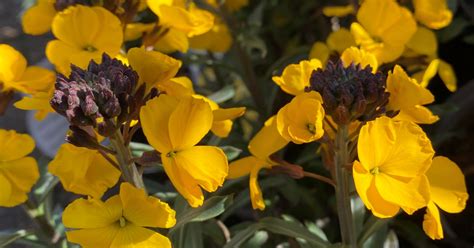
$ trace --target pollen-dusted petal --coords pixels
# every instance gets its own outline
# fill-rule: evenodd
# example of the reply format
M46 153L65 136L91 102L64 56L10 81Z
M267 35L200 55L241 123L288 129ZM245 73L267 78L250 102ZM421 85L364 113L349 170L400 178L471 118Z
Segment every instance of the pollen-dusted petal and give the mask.
M27 64L26 60L22 54L12 47L8 45L4 44L0 44L0 57L2 58L0 61L0 82L5 84L6 83L19 80L22 76L26 68ZM15 85L9 85L13 87Z
M52 21L57 12L56 11L53 2L49 0L38 0L36 4L30 8L26 10L22 17L22 26L23 30L26 34L35 35L40 35L48 32L51 28Z
M110 247L113 248L136 247L147 247L168 248L172 248L170 240L166 237L158 233L148 229L131 224L129 224L122 228L120 228L113 241Z
M131 66L139 75L140 83L146 83L148 91L157 84L163 83L174 77L178 71L181 66L181 61L175 59L162 53L155 51L147 51L141 48L133 48L128 51L127 55L129 62Z
M0 161L0 174L1 174L10 181L11 192L9 200L3 205L10 207L17 205L26 201L28 197L27 193L28 194L31 190L33 186L39 178L39 172L37 163L35 159L31 157L26 157L18 159L4 162Z
M99 228L86 229L67 231L66 236L69 242L78 244L85 248L106 247L111 247L113 241L119 232L120 228L118 224L114 224Z
M13 160L21 158L27 155L32 152L35 146L35 142L29 135L25 134L20 134L13 130L6 130L0 129L0 162Z
M169 207L168 203L161 202L157 197L147 196L144 190L136 188L128 183L122 183L120 187L120 197L123 208L123 216L129 221L138 226L146 227L150 227L171 228L176 222L175 215L175 211Z
M171 155L164 154L162 153L161 157L163 164L164 169L169 178L173 185L176 189L188 202L192 207L198 207L202 205L204 200L204 196L201 189L195 179L185 170L181 168L176 164L175 159L171 157Z
M443 232L443 228L441 222L439 210L433 202L429 202L427 206L426 212L424 216L423 225L423 229L428 236L432 239L443 239L444 235Z
M379 193L378 189L375 184L375 180L372 180L370 185L367 191L367 201L371 203L369 204L372 206L371 210L373 214L377 217L382 218L389 218L394 216L399 212L400 208L400 207L395 204L392 203L387 201L383 198L382 199L381 193Z
M260 160L253 156L248 156L232 162L229 165L229 173L227 178L230 179L234 179L245 176L249 175L252 169L252 168L260 166L260 164L264 163L265 161Z
M146 105L141 108L140 113L140 118L143 131L149 143L157 150L162 153L170 152L173 149L171 143L169 136L169 132L168 125L170 117L172 113L178 104L179 101L175 98L161 93L158 97L147 101Z
M219 187L223 185L225 179L228 174L228 164L226 155L220 148L212 146L195 146L181 151L178 151L175 156L175 163L179 168L188 172L190 176L194 178L197 183L208 192L214 192Z
M211 109L208 103L201 99L197 99L193 97L188 97L181 100L172 113L169 119L168 127L170 140L173 148L178 151L184 149L189 148L197 144L209 131L212 125L213 117Z
M103 202L101 200L92 198L88 199L80 198L74 201L66 207L63 213L62 218L65 227L70 228L83 228L87 229L96 228L102 228L107 227L117 222L122 215L122 204L119 196L116 195Z
M447 5L447 0L414 0L413 3L415 10L415 18L423 24L432 29L440 29L449 25L452 20L453 14Z
M288 144L288 141L283 138L279 133L277 129L277 125L276 116L271 116L265 123L261 130L253 137L249 143L248 148L251 154L262 160L266 161L269 156L274 153L281 149Z
M440 59L440 63L438 69L438 73L443 82L447 88L449 90L452 92L456 91L457 87L457 78L454 70L452 66L448 63Z
M274 76L272 79L276 84L280 86L282 90L290 94L295 96L299 94L304 93L305 87L309 86L309 80L313 71L319 68L323 68L321 62L317 59L313 59L309 60L304 60L296 64L291 64L286 67L282 72L281 76Z
M461 170L454 162L443 156L438 156L433 159L433 162L426 174L430 184L432 201L442 209L447 212L452 213L459 213L465 208L468 195L464 176ZM447 175L449 176L449 180L447 179Z
M250 192L250 196L253 209L265 210L265 205L261 189L258 183L258 174L261 168L257 167L255 167L251 170L250 175L249 184Z

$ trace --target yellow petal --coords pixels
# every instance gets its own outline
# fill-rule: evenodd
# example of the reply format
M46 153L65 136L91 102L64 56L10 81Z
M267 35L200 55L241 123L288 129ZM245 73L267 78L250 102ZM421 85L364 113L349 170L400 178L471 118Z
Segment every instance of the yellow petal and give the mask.
M218 137L223 138L227 138L230 133L232 129L233 123L231 120L225 120L223 121L213 121L211 129L211 132Z
M326 65L330 55L330 51L328 47L325 43L321 42L315 42L312 47L309 54L309 59L318 59L324 67L325 64Z
M211 146L196 146L177 152L174 159L177 166L182 170L186 170L193 179L204 189L209 192L214 192L218 187L222 186L225 179L228 173L228 165L227 158L223 151L220 148Z
M443 234L443 230L441 222L439 210L438 209L433 202L430 202L427 207L423 222L423 229L428 236L432 239L443 239L444 235Z
M330 50L334 50L340 54L346 49L352 46L355 46L356 44L353 37L351 33L348 29L344 28L340 28L340 29L329 34L328 38L327 38L326 42Z
M181 66L181 62L173 58L159 52L153 51L147 51L141 48L133 48L128 51L127 55L130 65L138 74L140 79L140 83L146 83L148 91L157 84L165 82L174 77Z
M129 221L138 226L149 227L169 228L175 225L176 221L175 216L175 211L171 209L167 203L161 202L157 197L147 196L144 190L136 188L128 183L122 183L120 187L120 197L123 208L123 216Z
M125 31L124 37L124 41L132 41L140 38L146 33L151 31L155 25L155 23L142 23L136 22L138 23L131 23L127 24Z
M185 53L188 51L189 47L189 40L185 32L182 31L174 28L169 28L165 35L162 37L155 43L154 48L158 51L165 53L171 53L177 51L179 51Z
M213 111L214 121L231 120L242 116L245 112L246 108L244 107L239 107L235 108L225 108L227 109L221 108L217 109Z
M317 59L313 59L311 60L304 60L296 64L291 64L286 67L283 71L281 76L274 76L272 79L276 84L280 86L282 90L292 95L296 95L304 93L305 87L309 86L309 80L313 71L319 68L323 68L321 62Z
M4 84L3 86L3 90L7 90L12 88L16 90L16 84L11 82L17 81L21 78L23 74L26 69L27 64L26 60L21 53L12 47L8 45L4 44L0 44L0 57L2 58L0 61L0 82Z
M452 92L456 91L457 87L457 80L455 72L452 66L446 62L442 60L440 60L439 68L438 69L438 73L446 87Z
M5 201L0 201L0 206L12 207L20 204L26 201L28 197L27 193L28 194L33 186L39 178L39 173L37 164L35 159L29 157L25 157L19 159L7 161L0 161L0 174L4 177L3 180L7 179L10 183L9 186L6 186L6 192L4 192L2 187L2 194L8 194L3 200ZM2 180L0 177L0 181ZM4 184L6 184L4 180Z
M48 32L51 28L52 21L56 13L53 2L49 0L38 0L36 4L32 7L25 11L22 17L22 23L23 31L28 34L33 35L40 35Z
M263 163L265 161L262 161L253 156L248 156L235 161L229 164L229 174L227 178L232 179L233 179L245 176L250 174L252 168L256 167Z
M420 83L421 86L426 88L433 77L435 77L438 71L440 60L438 59L433 59L423 73Z
M362 68L364 68L370 65L374 74L377 71L378 67L378 63L376 57L372 54L363 50L361 50L355 47L352 47L345 49L341 56L341 59L345 67L347 67L351 64L355 64L355 65L359 64Z
M62 218L65 227L72 228L102 228L107 227L115 223L117 223L122 215L122 204L118 195L116 195L103 202L100 200L91 198L87 199L80 198L74 201L66 207L63 213Z
M85 248L104 247L111 247L113 241L119 232L120 228L118 224L114 225L110 225L105 227L88 229L76 230L66 232L66 236L69 242L75 243L80 245Z
M447 26L451 23L453 14L447 6L447 0L414 0L413 3L415 10L415 17L423 24L432 29L440 29Z
M255 167L251 170L250 175L249 185L250 191L250 196L253 209L265 210L265 205L261 189L258 183L258 175L260 168L256 167Z
M168 123L169 135L172 146L177 151L194 146L208 133L212 125L213 118L211 108L204 100L189 97L181 100L171 115Z
M430 184L432 201L442 209L447 212L452 213L459 213L465 208L468 195L464 175L457 165L446 157L438 156L433 159L433 162L426 174ZM449 176L449 180L447 180L446 176Z
M162 153L169 152L172 148L171 142L169 136L169 132L168 125L170 117L172 113L178 104L178 100L175 98L164 94L160 94L159 96L151 100L147 101L146 105L141 108L140 113L140 118L143 131L150 145L151 145L157 150Z
M170 240L166 237L158 233L148 229L131 224L119 229L116 235L114 240L110 247L112 248L135 247L149 247L172 248Z
M5 162L18 159L23 157L27 155L32 152L35 146L35 142L29 135L25 134L20 134L13 130L6 130L0 129L0 161Z
M419 26L414 34L406 45L408 48L412 50L418 54L430 56L436 54L438 49L438 45L435 33L432 31L424 27Z
M28 66L22 76L17 83L24 86L28 91L29 95L30 94L40 91L46 92L50 90L54 85L55 80L56 82L56 75L53 71L39 67L35 66Z
M369 210L373 208L367 197L368 190L372 182L373 178L373 176L361 165L359 161L355 160L353 164L353 178L355 187L359 196L365 205Z
M176 164L175 159L162 153L161 157L163 164L164 169L169 178L173 185L176 189L188 202L192 207L198 207L203 204L204 198L202 191L198 184L195 180L186 170L182 169Z
M262 128L252 139L249 143L248 148L251 154L260 159L265 161L272 154L276 152L281 149L288 144L288 141L283 138L279 133L277 127L277 121L274 115L267 120Z
M0 199L0 206L4 207L8 205L14 205L10 203L10 197L12 193L12 188L11 183L4 175L0 173L0 186L1 190Z
M412 107L401 110L398 115L394 118L395 120L410 121L417 123L424 124L430 124L434 123L439 120L439 117L433 114L429 109L425 107L420 105L417 105Z
M159 21L160 25L167 26L174 28L186 33L190 37L197 35L203 34L207 32L213 27L214 23L214 16L209 12L198 8L193 6L190 6L189 10L180 7L174 6L161 5L160 7Z
M26 110L36 110L35 118L39 121L43 120L49 113L53 113L56 112L52 108L50 104L50 101L53 95L48 92L39 92L30 97L25 96L21 100L14 103L14 106L19 109Z
M383 199L376 186L375 185L375 180L372 180L369 187L367 191L367 199L372 207L372 212L376 217L381 218L388 218L393 217L399 212L400 208L400 207L395 204L394 204Z
M198 49L207 50L214 52L225 52L229 50L232 44L232 38L231 34L229 30L225 24L220 22L214 25L211 30L201 35L195 36L190 39L190 47L194 49Z
M353 4L347 4L349 5L341 6L327 6L323 8L323 14L328 17L344 17L346 16L354 13L354 8Z

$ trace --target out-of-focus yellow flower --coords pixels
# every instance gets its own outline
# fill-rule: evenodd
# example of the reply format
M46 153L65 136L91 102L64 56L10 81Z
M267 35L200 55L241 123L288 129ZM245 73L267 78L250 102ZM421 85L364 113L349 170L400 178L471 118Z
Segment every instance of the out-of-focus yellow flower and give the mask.
M325 16L330 17L344 17L351 14L355 13L354 6L351 4L348 5L342 6L328 6L324 7L322 11Z
M393 70L394 71L389 72L387 79L387 91L390 93L389 102L386 109L395 111L400 110L400 112L394 119L399 120L412 121L416 123L429 124L436 122L439 118L433 114L429 109L422 106L434 102L434 97L429 90L423 87L414 79L410 78L400 66L396 65Z
M322 105L323 101L319 93L312 91L297 95L292 100L292 101L280 109L277 115L277 127L278 131L283 138L296 144L308 143L317 140L322 137L324 133L323 126L323 122L325 113Z
M281 89L287 93L295 96L304 93L305 87L309 86L309 82L312 72L317 69L322 68L321 62L317 59L313 59L309 60L305 60L301 61L297 64L291 64L286 67L283 71L281 76L275 76L271 78Z
M424 27L419 26L416 31L411 38L406 44L407 50L406 52L412 52L416 54L416 55L420 55L433 56L437 54L438 47L438 43L434 32Z
M25 93L32 93L46 89L55 82L55 75L52 71L36 66L27 66L27 62L23 55L11 46L4 44L0 44L0 91L16 90Z
M36 4L27 10L22 17L22 23L23 31L28 34L33 35L39 35L43 34L47 32L51 29L51 25L54 17L57 13L55 7L54 9L54 4L55 0L37 0Z
M160 51L164 53L171 53L177 51L183 52L184 53L188 51L190 45L188 36L183 32L177 29L170 28L166 32L155 44L154 47L157 51Z
M12 207L21 204L27 200L29 191L39 178L39 173L37 163L35 159L31 157L26 156L33 151L35 144L33 139L29 135L23 134L19 134L12 130L6 130L0 129L0 206L5 207Z
M37 111L35 114L35 118L39 121L43 120L49 113L53 113L55 112L50 105L50 101L53 95L54 89L53 83L47 91L41 91L33 93L29 96L25 96L20 100L14 103L14 105L16 108L24 110Z
M195 36L190 39L190 47L194 49L199 49L208 50L214 52L225 52L229 50L232 44L232 37L228 28L223 22L217 22L211 30L201 35Z
M358 140L358 153L359 161L355 161L353 167L354 182L358 193L367 208L371 210L374 215L381 218L395 217L401 207L406 212L411 214L416 210L427 205L430 195L428 181L424 174L431 164L434 153L430 141L422 129L413 122L395 121L387 117L381 117L362 126Z
M374 54L380 64L390 62L395 60L402 55L405 45L416 31L416 23L410 11L403 7L399 6L395 0L366 0L362 3L357 15L357 19L359 23L355 22L351 25L351 31L357 44L361 46L364 50L368 51Z
M352 46L356 45L355 41L351 33L348 29L344 28L341 28L336 31L330 33L326 40L326 42L330 50L336 51L339 55L340 54L346 49Z
M445 157L438 156L433 159L433 162L426 174L429 180L431 195L431 200L427 207L427 211L424 217L423 228L426 234L433 239L441 239L444 237L438 207L449 213L458 213L464 210L468 196L467 190L463 173L454 162ZM446 179L448 175L449 180Z
M278 133L276 121L276 117L273 116L265 122L264 126L252 139L249 144L248 148L252 156L245 157L233 162L229 166L229 173L228 178L233 179L245 176L250 175L249 185L250 191L250 196L253 209L265 210L265 205L263 199L261 188L258 184L258 175L261 169L266 168L268 169L277 164L271 160L269 156L281 149L289 143Z
M171 57L156 51L147 51L142 48L133 48L128 51L127 56L130 66L138 73L139 77L139 83L145 83L147 87L147 91L159 84L167 81L175 76L181 66L181 61L175 59Z
M169 228L175 225L176 221L175 216L175 211L170 208L167 203L162 202L157 198L151 196L147 196L143 189L138 189L127 183L122 183L120 187L120 193L110 198L104 202L99 199L78 199L67 206L63 213L63 222L65 227L73 229L66 232L67 238L70 242L79 244L83 247L87 248L98 247L122 247L126 248L130 247L167 247L171 248L171 243L168 238L148 228Z
M113 187L117 182L120 176L120 171L111 164L97 151L75 146L70 144L63 144L59 149L54 159L48 164L48 171L59 178L65 190L82 195L92 196L93 198L100 199L107 189Z
M142 37L144 33L148 33L149 32L153 29L156 24L154 23L142 23L136 22L138 23L130 23L126 25L126 28L124 34L124 41L130 41L138 39Z
M453 14L447 5L447 0L413 0L413 5L415 9L415 16L417 20L426 26L433 29L440 29L447 26L451 23Z
M89 7L77 5L65 10L57 14L53 20L52 31L57 39L49 42L46 48L46 57L55 65L57 70L64 75L69 76L71 70L69 65L73 64L84 69L92 59L100 64L103 53L107 53L109 56L114 57L118 54L123 40L123 34L120 20L110 12L101 7Z
M217 188L223 184L224 180L228 173L228 166L227 159L224 153L220 148L212 146L195 146L208 133L212 126L213 120L212 111L208 103L201 99L197 99L193 97L188 97L179 99L163 94L158 97L149 101L141 110L140 115L143 131L149 142L155 149L161 153L161 157L165 171L178 192L186 199L193 208L202 205L204 198L201 187L209 192L214 192Z
M312 47L309 54L309 59L318 59L324 67L325 66L329 58L331 52L328 46L323 42L317 41L319 42L315 42Z
M376 57L372 54L363 50L359 49L355 47L351 47L344 50L344 51L341 56L341 60L342 60L344 66L346 67L353 63L353 64L357 65L358 64L363 68L364 68L370 65L374 74L377 71L378 67L378 63Z

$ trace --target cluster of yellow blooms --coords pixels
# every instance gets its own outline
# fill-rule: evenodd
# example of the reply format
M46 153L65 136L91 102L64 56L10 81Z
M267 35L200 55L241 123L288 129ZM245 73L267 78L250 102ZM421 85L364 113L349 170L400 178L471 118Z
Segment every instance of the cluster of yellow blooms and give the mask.
M253 208L263 210L265 203L257 180L260 170L283 165L272 156L291 142L297 144L321 142L321 154L329 154L338 148L333 143L341 126L349 126L346 145L354 144L356 155L347 161L357 193L367 208L380 219L396 216L401 209L409 214L426 206L423 228L432 239L444 238L438 207L449 213L457 213L463 210L468 196L463 174L456 164L446 157L436 156L430 141L418 124L431 124L440 119L424 106L434 102L434 97L426 87L437 72L449 90L456 91L456 79L452 67L437 56L437 41L432 29L439 29L451 24L452 15L444 0L413 0L414 13L394 0L364 0L356 12L352 6L324 8L324 15L340 18L356 15L357 20L347 28L341 27L330 34L325 43L315 42L308 59L288 66L271 80L294 98L267 120L262 128L250 141L248 147L250 155L229 163L222 148L198 144L210 132L219 137L227 137L232 130L233 120L245 114L245 107L222 108L210 98L195 93L190 78L176 76L183 62L166 54L177 51L184 52L191 48L225 53L232 45L232 36L224 20L215 13L199 7L190 1L180 0L119 1L129 5L105 6L78 3L71 7L59 0L40 0L22 16L25 33L37 35L51 31L55 38L46 45L46 56L64 80L79 83L78 75L92 71L95 65L105 63L104 52L125 70L130 69L138 76L130 97L135 97L143 89L137 113L132 107L125 120L118 114L108 116L110 105L98 106L91 115L88 101L72 91L84 89L60 89L54 72L40 67L28 66L24 57L9 45L0 45L0 91L16 91L29 94L14 104L18 109L37 110L36 119L41 120L54 111L66 116L71 123L97 142L108 138L115 150L109 153L83 145L64 143L48 166L48 171L59 178L65 190L84 196L69 204L62 215L68 241L87 247L171 247L170 239L149 228L170 228L176 224L175 211L154 196L148 196L140 175L128 154L118 154L121 146L126 148L136 128L141 128L149 143L160 157L165 172L176 189L192 207L200 207L204 201L203 191L214 192L227 180L249 175L250 196ZM381 75L380 66L390 65L383 94L389 94L388 100L382 104L384 113L368 119L355 118L345 122L338 105L335 111L329 109L328 92L316 90L311 84L315 71L321 72L333 66L329 64L334 57L340 60L344 68L370 68L368 74ZM35 159L27 156L34 148L34 142L30 136L0 129L0 206L11 207L24 203L39 174ZM226 0L224 6L213 0L206 0L208 7L230 12L238 10L249 3L245 0ZM80 101L81 114L68 109L61 113L51 99L56 100L68 92L67 105ZM153 23L132 22L135 14L148 8L159 20ZM121 192L103 201L103 193L118 184ZM124 50L124 42L141 39L143 46ZM115 127L111 136L99 128L110 119ZM79 125L74 118L91 117L94 124ZM405 58L421 58L417 63L403 64ZM93 80L83 76L84 82L90 85ZM109 77L102 74L92 74L98 77ZM117 94L124 113L123 103ZM131 75L124 73L131 82Z

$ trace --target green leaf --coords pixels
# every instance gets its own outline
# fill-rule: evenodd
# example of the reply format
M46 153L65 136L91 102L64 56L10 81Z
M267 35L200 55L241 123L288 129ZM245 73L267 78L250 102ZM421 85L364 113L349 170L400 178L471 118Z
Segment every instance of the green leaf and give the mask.
M371 214L369 218L366 222L363 227L362 231L359 236L358 239L358 247L362 247L367 240L368 239L377 231L383 227L388 223L389 219L384 219L378 218L372 215Z
M220 148L223 150L227 157L228 161L231 161L238 157L241 154L242 150L238 148L231 146L221 146Z
M208 220L213 218L223 213L232 202L233 197L229 195L227 196L216 196L212 197L205 201L201 207L195 208L190 208L185 210L182 214L178 215L176 225L170 230L169 235L170 235L184 225L191 222L200 222Z
M173 247L178 248L204 248L203 240L202 235L202 224L200 223L187 223L184 227L179 230L179 232L175 233L172 239Z
M240 231L234 235L234 237L222 248L235 248L239 247L243 244L251 237L260 229L261 229L260 223L255 223Z
M150 145L136 142L130 142L129 146L131 150L134 157L141 157L141 155L145 152L150 151L154 151L155 149L151 146Z
M253 237L248 240L243 246L243 248L258 248L262 247L263 243L264 245L268 239L269 234L265 231L257 231L253 236Z
M233 85L227 85L218 91L208 96L208 98L219 104L231 99L235 96L235 90Z
M328 241L328 239L326 235L322 229L315 224L317 223L306 221L305 224L308 230L312 233L316 235L322 239L326 241Z
M11 233L12 232L7 232L1 231L0 234L0 247L5 247L10 244L16 241L17 240L29 235L29 232L25 230L18 230L18 231Z
M387 235L386 239L383 245L384 248L397 248L399 247L399 243L398 238L396 234L393 230L390 230Z

